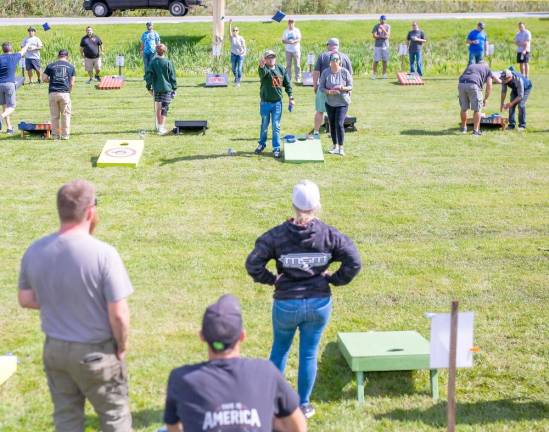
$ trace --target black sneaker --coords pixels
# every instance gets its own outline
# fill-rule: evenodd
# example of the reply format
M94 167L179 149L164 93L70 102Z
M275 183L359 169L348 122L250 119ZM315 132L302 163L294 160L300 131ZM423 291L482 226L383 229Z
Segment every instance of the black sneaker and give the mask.
M314 407L309 403L310 404L304 404L300 406L300 408L303 414L307 419L315 415L316 412Z
M95 80L99 82L101 81L101 79L99 75L95 75Z
M41 80L39 79L38 78L37 82L40 86L41 83Z
M509 130L513 130L515 129L515 125L513 125L509 124L506 129Z
M482 136L482 133L479 129L478 131L474 130L472 133L473 136Z
M279 149L274 149L273 152L273 156L275 159L279 159L281 157L281 153Z
M8 135L12 135L14 134L14 130L12 129L7 129L6 132Z
M264 145L259 144L257 148L255 149L254 153L258 155L262 153L266 146Z

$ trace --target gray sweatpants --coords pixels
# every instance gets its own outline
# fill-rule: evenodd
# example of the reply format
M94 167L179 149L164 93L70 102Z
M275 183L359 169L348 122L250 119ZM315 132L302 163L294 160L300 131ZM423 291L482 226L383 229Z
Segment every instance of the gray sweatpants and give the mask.
M294 53L295 52L287 52L286 50L286 67L289 79L291 80L292 76L292 63L295 63L295 80L299 80L301 76L301 67L300 69L301 54L299 51Z

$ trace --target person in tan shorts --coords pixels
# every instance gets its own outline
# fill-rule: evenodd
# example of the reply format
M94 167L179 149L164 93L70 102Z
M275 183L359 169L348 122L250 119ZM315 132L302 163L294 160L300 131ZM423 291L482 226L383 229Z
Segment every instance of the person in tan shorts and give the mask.
M101 56L102 52L102 41L98 36L94 34L91 26L86 27L86 35L81 39L80 50L81 55L84 59L84 63L85 69L89 76L89 80L87 82L89 85L93 80L95 70L95 80L100 82L100 74L102 66Z
M71 111L71 102L70 93L75 82L76 74L74 66L68 62L68 51L63 49L58 52L58 61L48 65L42 75L43 81L49 83L49 103L52 120L52 138L59 139L68 140L70 133Z

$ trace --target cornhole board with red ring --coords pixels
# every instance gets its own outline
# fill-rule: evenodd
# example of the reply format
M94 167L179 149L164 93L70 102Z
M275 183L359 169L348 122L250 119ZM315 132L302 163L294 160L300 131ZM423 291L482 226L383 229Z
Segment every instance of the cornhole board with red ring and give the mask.
M206 78L205 87L227 87L228 85L228 76L225 74L219 74L207 73Z
M397 74L397 78L400 84L403 85L424 85L424 83L419 75L414 73L402 72L398 72Z
M114 90L121 89L121 88L124 84L124 80L122 77L116 76L104 76L103 78L102 76L100 83L95 86L99 90Z
M99 157L96 164L97 167L110 167L114 166L133 167L135 168L138 164L144 149L144 140L107 140Z

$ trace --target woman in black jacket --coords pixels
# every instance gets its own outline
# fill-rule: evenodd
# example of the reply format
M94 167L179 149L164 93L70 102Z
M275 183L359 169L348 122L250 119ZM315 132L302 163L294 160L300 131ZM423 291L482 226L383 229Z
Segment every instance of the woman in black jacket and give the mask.
M270 359L283 373L296 329L300 331L298 386L301 407L306 417L311 417L315 412L309 401L316 377L318 347L322 333L329 320L332 307L330 284L336 286L348 284L358 273L361 267L360 255L353 242L334 228L321 222L317 217L320 206L320 194L317 184L304 179L294 187L292 198L295 216L282 224L271 229L256 240L255 247L248 257L246 263L246 269L255 282L275 286L272 314L274 337ZM272 259L276 260L277 276L270 272L265 266ZM341 262L339 269L331 275L327 270L333 261Z

